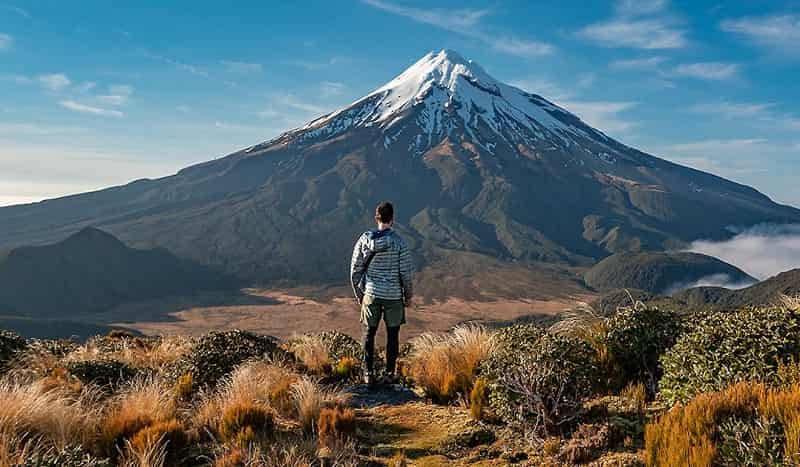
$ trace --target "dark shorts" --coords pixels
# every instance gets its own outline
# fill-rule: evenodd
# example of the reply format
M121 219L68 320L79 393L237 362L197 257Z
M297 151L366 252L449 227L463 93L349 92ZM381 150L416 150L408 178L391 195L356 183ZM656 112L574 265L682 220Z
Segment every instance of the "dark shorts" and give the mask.
M361 321L363 324L373 328L378 326L382 317L385 322L387 327L397 327L405 323L405 313L403 300L389 300L372 297L368 295L363 298L361 309Z

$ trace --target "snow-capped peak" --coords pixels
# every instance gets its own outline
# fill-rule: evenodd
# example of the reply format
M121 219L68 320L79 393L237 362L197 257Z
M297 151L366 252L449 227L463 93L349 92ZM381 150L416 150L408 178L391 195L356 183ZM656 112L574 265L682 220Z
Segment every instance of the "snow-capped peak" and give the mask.
M601 142L606 137L582 123L578 118L540 96L528 93L494 79L479 65L448 49L427 54L394 79L347 107L313 121L299 130L304 140L330 137L355 127L379 127L386 133L384 145L391 145L405 128L399 122L408 122L408 116L412 114L416 125L412 152L419 153L435 144L456 129L462 130L478 144L490 150L501 140L513 147L518 144L532 144L538 140L556 141L561 145L570 146L575 135ZM496 136L488 137L482 129L490 129Z

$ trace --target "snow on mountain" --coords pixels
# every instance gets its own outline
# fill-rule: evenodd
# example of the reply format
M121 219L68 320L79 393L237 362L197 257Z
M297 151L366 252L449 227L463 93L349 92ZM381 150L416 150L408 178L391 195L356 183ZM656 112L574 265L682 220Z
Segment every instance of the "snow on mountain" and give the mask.
M528 93L494 79L481 66L451 50L427 54L391 81L350 105L313 121L301 128L282 135L296 137L301 141L315 141L332 137L354 128L379 127L385 134L384 145L387 147L397 141L409 116L416 122L413 152L420 154L457 130L462 130L469 139L490 152L500 140L513 147L519 144L531 146L537 141L546 140L560 147L569 147L584 140L605 146L609 140L605 135L583 123L579 118L540 96Z

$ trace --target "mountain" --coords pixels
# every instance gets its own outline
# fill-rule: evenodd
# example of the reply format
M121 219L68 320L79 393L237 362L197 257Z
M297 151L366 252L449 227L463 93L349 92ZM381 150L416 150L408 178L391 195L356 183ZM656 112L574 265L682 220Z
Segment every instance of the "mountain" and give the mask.
M737 290L732 290L720 287L696 287L678 293L672 296L676 301L691 307L709 305L731 309L735 309L750 306L762 306L777 303L783 295L794 297L800 296L800 269L794 269L777 275L749 287Z
M62 241L48 246L22 247L11 250L4 259L0 259L0 315L11 316L24 325L18 318L69 318L105 310L120 303L177 294L184 294L199 290L215 290L234 287L238 284L233 279L187 260L177 258L166 250L138 250L129 248L110 234L94 228L85 228ZM63 323L55 327L63 328Z
M777 204L752 188L654 157L618 142L547 99L497 81L476 64L449 50L427 54L396 78L348 106L274 138L219 159L189 167L171 176L28 205L0 208L0 248L59 240L89 225L98 226L137 248L163 247L181 257L216 267L253 283L345 284L350 250L357 235L371 226L374 206L385 198L396 202L398 229L411 245L422 270L441 267L443 259L485 257L526 267L535 263L587 267L614 252L673 249L695 239L727 239L730 226L800 222L799 210ZM519 294L497 286L496 294Z
M716 258L702 254L685 252L639 252L637 253L617 253L604 259L587 271L584 276L587 284L599 290L632 289L658 294L668 294L676 290L684 289L703 282L723 284L734 283L751 285L758 281L738 268Z

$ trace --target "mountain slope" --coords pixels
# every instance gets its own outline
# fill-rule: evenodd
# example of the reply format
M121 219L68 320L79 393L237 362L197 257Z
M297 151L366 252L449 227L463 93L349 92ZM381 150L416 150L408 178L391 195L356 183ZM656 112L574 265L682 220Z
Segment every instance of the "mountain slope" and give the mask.
M796 297L800 295L800 268L784 272L746 288L734 290L718 287L698 287L689 289L673 295L676 300L689 306L696 306L713 305L730 309L735 309L750 306L763 306L778 303L782 296Z
M258 145L157 180L140 180L124 186L28 205L0 208L0 247L56 241L88 225L100 226L134 247L165 247L178 256L217 266L252 282L343 283L353 239L371 224L373 205L386 198L396 202L399 229L413 246L419 264L432 264L441 250L488 255L506 260L587 266L615 251L665 250L698 238L721 239L730 235L727 226L800 222L800 210L776 204L754 189L659 159L617 142L546 99L496 81L480 67L449 50L426 55L398 77L353 104Z
M8 315L41 318L70 318L78 315L102 311L126 301L141 300L169 295L190 293L197 290L213 290L236 287L235 281L189 261L177 258L165 250L137 250L129 248L108 233L92 228L86 228L60 242L52 245L33 247L22 247L12 250L0 263L0 315Z

